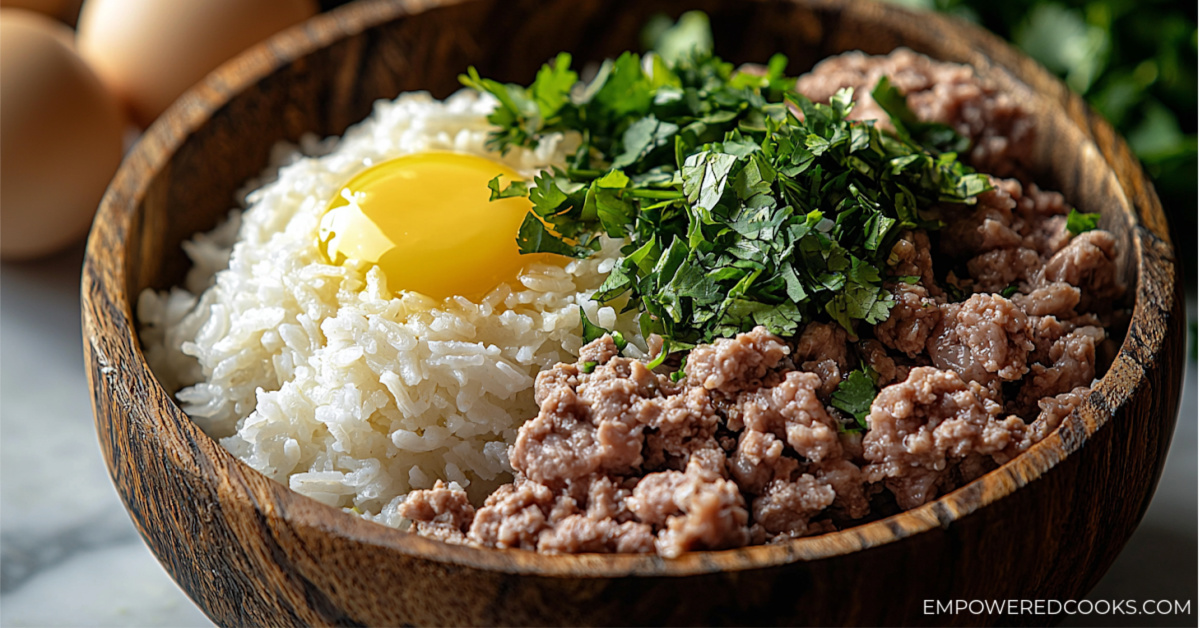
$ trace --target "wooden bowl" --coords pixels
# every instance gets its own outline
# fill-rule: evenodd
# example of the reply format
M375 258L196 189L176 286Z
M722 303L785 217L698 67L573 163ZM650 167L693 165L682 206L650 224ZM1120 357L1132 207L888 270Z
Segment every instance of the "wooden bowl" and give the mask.
M125 162L104 198L89 242L82 280L84 344L99 437L113 479L140 533L170 574L212 620L229 625L300 624L377 625L436 624L852 624L1046 622L1046 616L928 615L927 601L959 599L1069 599L1084 595L1104 573L1137 525L1154 492L1173 432L1181 389L1184 337L1179 273L1160 203L1137 162L1109 126L1050 74L988 33L958 21L871 3L810 0L767 2L704 0L412 1L351 4L281 34L225 66L185 96L149 130ZM640 25L659 11L675 16L696 7L711 15L717 50L732 61L762 61L777 50L790 56L794 75L828 55L855 48L881 54L903 45L940 59L968 63L1023 99L1037 114L1041 131L1034 151L1038 178L1078 207L1103 213L1103 223L1123 244L1122 272L1134 307L1132 321L1114 363L1083 406L1054 434L1012 462L931 504L844 531L778 545L688 554L673 560L644 556L553 556L446 545L356 518L290 491L236 460L189 421L148 368L137 338L133 306L143 288L162 289L180 282L187 265L179 244L193 233L212 228L233 203L235 190L265 166L273 143L309 132L329 136L366 117L374 100L421 88L443 98L457 88L456 75L472 63L496 79L529 81L540 64L562 49L591 61L637 47Z

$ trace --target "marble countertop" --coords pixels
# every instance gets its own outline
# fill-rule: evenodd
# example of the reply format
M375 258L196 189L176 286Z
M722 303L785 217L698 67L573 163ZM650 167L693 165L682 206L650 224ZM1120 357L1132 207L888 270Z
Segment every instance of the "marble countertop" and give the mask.
M78 282L82 253L80 248L37 263L0 265L0 626L208 626L212 624L178 588L146 548L132 526L104 468L94 431L89 393L82 363ZM1096 599L1159 599L1192 600L1192 617L1162 616L1141 623L1195 625L1197 578L1197 363L1190 361L1179 423L1162 480L1143 522L1115 564L1089 597ZM1067 625L1099 624L1103 619L1092 615ZM1188 309L1194 330L1195 302Z

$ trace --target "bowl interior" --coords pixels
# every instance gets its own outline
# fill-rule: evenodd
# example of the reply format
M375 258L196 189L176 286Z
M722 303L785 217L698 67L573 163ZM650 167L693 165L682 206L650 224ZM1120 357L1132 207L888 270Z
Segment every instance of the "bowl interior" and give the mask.
M640 28L655 14L676 17L687 10L702 9L710 14L717 53L734 63L764 62L777 51L789 56L789 74L798 75L829 55L855 49L882 55L902 45L939 59L969 64L1026 103L1035 113L1039 126L1031 168L1042 187L1060 191L1080 210L1103 213L1102 225L1118 236L1122 259L1119 267L1130 306L1136 292L1137 256L1132 237L1135 216L1112 168L1066 107L1075 103L1062 86L1035 68L1047 81L1034 87L1018 79L1013 69L1030 62L989 36L963 25L963 36L933 28L897 9L868 3L796 2L737 2L650 0L641 2L468 0L448 3L405 17L405 4L378 2L348 6L283 35L222 69L182 100L147 133L153 173L128 222L122 256L128 311L133 312L137 297L146 288L164 289L180 283L190 264L179 245L195 233L210 230L238 204L236 194L270 162L271 148L281 141L297 142L303 134L336 135L370 114L373 101L423 89L442 99L460 87L456 76L472 65L497 80L529 82L541 64L563 49L572 53L579 65L640 48ZM1038 462L1043 468L1059 461L1052 456ZM897 536L894 530L876 535L880 538ZM323 44L312 49L313 37Z

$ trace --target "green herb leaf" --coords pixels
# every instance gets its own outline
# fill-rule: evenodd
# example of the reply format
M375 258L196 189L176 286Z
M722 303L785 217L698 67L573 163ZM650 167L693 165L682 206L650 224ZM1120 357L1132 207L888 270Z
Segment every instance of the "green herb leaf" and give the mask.
M659 120L653 115L649 115L638 120L628 127L622 136L623 151L612 163L613 168L623 168L642 160L646 158L652 151L669 146L679 128L676 124Z
M493 201L501 199L516 197L525 197L529 195L529 191L527 183L520 181L511 182L504 190L500 190L500 180L502 175L498 175L488 182L488 187L491 192L489 200Z
M545 65L540 69L534 82L529 89L529 93L538 106L542 120L552 119L568 101L570 92L578 79L578 75L570 69L571 55L564 52L556 56L552 64Z
M534 207L517 236L522 252L546 252L580 257L598 249L601 235L627 240L621 258L592 298L601 302L628 298L627 309L639 309L642 334L659 333L676 352L761 325L778 334L793 334L809 321L836 321L848 331L886 320L895 301L884 285L892 246L903 229L941 227L919 213L939 203L971 204L989 188L989 180L957 160L967 142L946 126L920 122L885 77L871 91L896 128L895 134L881 132L874 123L846 120L854 106L851 90L840 90L828 104L815 103L792 91L785 57L772 57L765 74L738 71L700 45L682 51L644 59L630 52L604 63L588 86L570 86L569 56L557 56L528 87L496 83L469 69L462 82L495 95L500 104L490 119L496 127L489 139L493 147L535 146L545 134L576 131L583 141L567 169L540 173L531 184L490 185L494 199L527 193Z
M517 236L517 243L522 254L533 253L550 253L573 257L585 257L592 252L584 247L574 246L565 242L547 230L544 224L534 214L528 213L522 223Z
M728 181L730 172L739 159L734 155L709 151L689 156L681 171L683 178L683 190L691 207L698 212L706 222L712 222L711 211L720 201Z
M938 153L949 152L958 153L968 148L968 140L960 135L947 125L939 123L920 121L907 105L907 99L893 86L885 75L879 81L871 93L872 97L888 115L899 136L932 148Z
M581 335L585 345L601 338L609 332L602 327L591 322L588 318L582 307L579 310L582 327L582 331Z
M1073 235L1078 235L1081 233L1093 230L1097 228L1100 217L1100 213L1081 213L1072 207L1067 217L1066 226L1067 230Z
M646 369L653 370L661 366L671 351L671 347L669 342L664 341L664 343L659 353L650 362L646 363Z
M581 306L579 310L582 328L581 336L585 345L606 335L610 335L618 352L622 352L628 345L628 341L621 332L613 330L608 330L590 321Z
M685 368L687 364L688 357L686 354L682 360L679 369L676 371L671 373L669 377L672 382L678 382L686 378Z
M861 432L869 429L866 418L870 412L872 404L878 392L875 381L878 377L868 365L858 370L851 371L847 376L838 386L832 395L831 402L834 407L854 417Z

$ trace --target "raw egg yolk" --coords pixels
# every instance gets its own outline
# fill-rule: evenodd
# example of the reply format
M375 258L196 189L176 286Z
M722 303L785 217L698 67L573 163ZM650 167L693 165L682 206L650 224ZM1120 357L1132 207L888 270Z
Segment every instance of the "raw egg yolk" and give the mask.
M437 299L458 295L472 298L484 295L502 283L514 280L523 266L536 259L544 261L545 255L520 255L516 239L521 224L532 205L526 197L516 197L491 201L488 181L501 174L501 188L522 177L508 167L483 157L448 152L431 152L404 156L374 165L352 178L331 202L321 221L318 246L332 264L351 259L377 264L386 275L390 291L415 291Z

